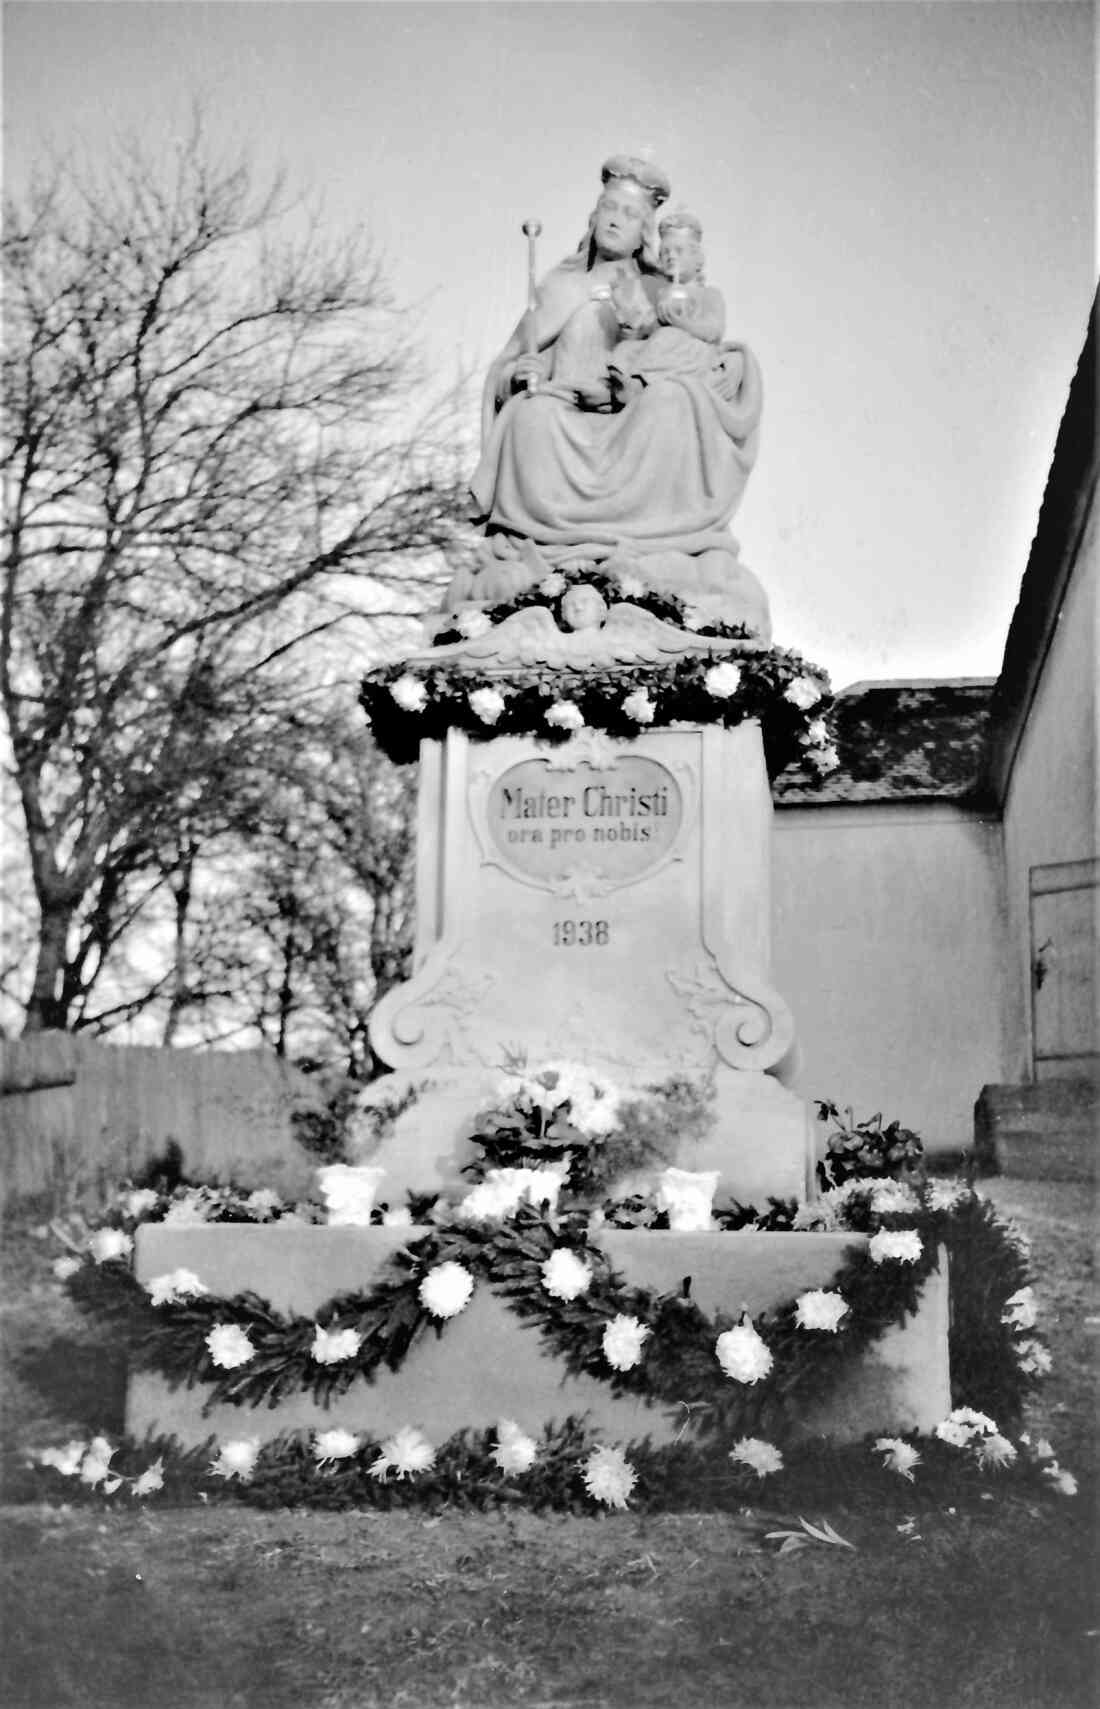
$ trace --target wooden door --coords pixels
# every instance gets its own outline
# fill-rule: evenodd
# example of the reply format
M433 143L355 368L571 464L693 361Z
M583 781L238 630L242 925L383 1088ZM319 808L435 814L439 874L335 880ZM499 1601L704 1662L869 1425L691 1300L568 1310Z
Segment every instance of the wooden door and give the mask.
M1098 916L1100 912L1100 859L1039 866L1030 869L1030 924L1034 1078L1038 1079L1094 1077L1100 1072L1097 996Z

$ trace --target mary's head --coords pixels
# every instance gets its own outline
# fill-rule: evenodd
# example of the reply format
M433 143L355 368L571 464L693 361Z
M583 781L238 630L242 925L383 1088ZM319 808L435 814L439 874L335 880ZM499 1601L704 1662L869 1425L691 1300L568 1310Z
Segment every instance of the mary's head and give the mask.
M668 198L670 186L665 174L653 163L634 156L617 155L604 162L601 173L603 188L577 253L577 263L587 271L599 260L624 260L633 257L644 272L658 272L657 211Z

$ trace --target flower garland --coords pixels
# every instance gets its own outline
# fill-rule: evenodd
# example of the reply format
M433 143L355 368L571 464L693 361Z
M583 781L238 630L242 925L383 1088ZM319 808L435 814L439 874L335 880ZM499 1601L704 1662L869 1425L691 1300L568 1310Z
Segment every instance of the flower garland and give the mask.
M463 1311L477 1286L489 1286L522 1319L536 1323L546 1347L571 1372L605 1380L614 1391L688 1408L696 1434L767 1434L782 1444L804 1395L826 1396L853 1360L895 1322L914 1312L941 1243L952 1261L954 1313L950 1364L958 1398L1014 1420L1048 1358L1029 1307L1026 1260L987 1202L968 1188L905 1187L913 1208L889 1209L896 1182L852 1182L812 1213L818 1226L863 1226L874 1233L866 1246L853 1247L826 1289L810 1289L775 1311L736 1323L721 1313L710 1319L687 1294L662 1295L623 1283L590 1229L591 1215L583 1209L555 1213L522 1201L499 1221L457 1210L394 1254L367 1289L335 1296L310 1317L281 1314L251 1292L226 1300L210 1295L198 1277L180 1270L139 1285L124 1252L97 1236L122 1230L98 1230L67 1284L78 1304L110 1318L124 1335L133 1361L178 1383L207 1385L207 1404L274 1405L289 1394L306 1391L324 1406L384 1366L396 1370L417 1338Z
M530 1511L633 1508L645 1512L711 1509L743 1512L767 1480L767 1502L798 1507L859 1499L890 1519L911 1512L917 1500L978 1510L993 1490L1019 1489L1033 1495L1074 1496L1078 1485L1072 1473L1060 1466L1049 1443L1024 1433L1011 1442L979 1415L958 1408L928 1437L881 1438L853 1444L805 1443L782 1451L763 1438L744 1437L732 1443L608 1444L573 1417L548 1427L536 1439L507 1417L486 1431L460 1431L439 1446L409 1426L382 1440L341 1428L286 1433L266 1443L244 1435L184 1449L172 1438L112 1443L102 1435L32 1452L26 1459L27 1487L14 1491L16 1498L115 1503L239 1502L263 1508L484 1510L521 1504Z
M825 715L831 702L828 675L793 651L753 646L733 659L700 654L665 665L612 666L581 670L537 665L481 678L451 661L383 666L365 676L360 698L380 748L398 764L416 760L422 739L441 740L449 729L459 728L478 741L502 735L526 735L559 744L586 727L627 741L649 726L665 727L675 723L736 725L751 718L761 720L768 768L772 777L800 755L820 777L838 764ZM478 635L518 611L538 604L558 614L562 593L585 583L618 598L629 597L656 616L703 637L744 640L744 629L709 621L701 612L677 599L629 589L595 573L556 573L515 601L486 611L471 607L435 636L436 643Z
M695 1475L711 1477L723 1453L738 1476L771 1477L799 1452L792 1428L804 1397L823 1398L888 1326L914 1312L941 1245L950 1253L953 1307L949 1354L955 1410L936 1432L937 1445L966 1453L979 1471L1003 1470L1029 1459L992 1420L1017 1424L1026 1394L1049 1368L1023 1241L969 1185L874 1174L846 1179L809 1206L775 1204L765 1217L738 1205L719 1214L718 1225L859 1231L870 1239L851 1248L831 1281L757 1317L706 1316L684 1288L669 1295L624 1285L598 1241L599 1227L668 1221L638 1213L633 1201L598 1204L591 1194L606 1178L595 1157L624 1158L622 1123L648 1120L649 1155L671 1111L706 1120L699 1094L674 1082L646 1101L628 1104L614 1086L576 1064L557 1063L532 1071L516 1063L502 1084L503 1104L480 1117L473 1186L458 1205L417 1205L431 1224L392 1256L366 1290L335 1296L310 1317L280 1314L253 1293L220 1300L191 1272L180 1268L139 1285L131 1268L133 1233L140 1221L320 1220L315 1207L287 1207L271 1193L240 1195L230 1188L123 1189L103 1223L54 1268L79 1304L110 1319L134 1362L179 1383L206 1385L207 1404L270 1405L303 1390L328 1407L358 1379L399 1367L414 1341L465 1311L478 1286L491 1288L521 1318L537 1326L545 1346L571 1372L605 1381L613 1391L684 1409L683 1451L696 1454ZM637 1466L611 1444L594 1443L582 1467L574 1436L568 1474L513 1421L504 1420L490 1456L497 1475L528 1471L540 1458L557 1502L576 1499L578 1480L591 1499L618 1507L632 1497ZM46 1451L39 1463L107 1495L134 1482L133 1494L155 1494L163 1458L134 1473L118 1471L104 1438ZM370 1478L417 1478L436 1465L436 1448L410 1426L376 1447ZM301 1466L301 1444L269 1450L245 1435L220 1446L208 1475L248 1483L262 1455ZM929 1443L881 1436L874 1444L885 1469L908 1481L928 1454ZM326 1471L360 1455L365 1438L337 1426L316 1436L312 1457ZM876 1170L897 1146L897 1125L862 1124L864 1163ZM1073 1479L1053 1462L1040 1470L1064 1494ZM906 1133L905 1156L919 1161L919 1140ZM411 1223L410 1211L381 1214Z

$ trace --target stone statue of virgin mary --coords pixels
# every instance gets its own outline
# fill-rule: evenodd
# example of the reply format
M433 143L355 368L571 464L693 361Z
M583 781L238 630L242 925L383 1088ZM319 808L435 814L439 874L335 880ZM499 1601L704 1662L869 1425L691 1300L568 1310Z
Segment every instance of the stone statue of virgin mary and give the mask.
M756 456L762 399L759 366L745 345L725 342L716 349L714 364L656 368L624 398L610 383L612 353L625 339L643 338L658 322L669 281L659 266L656 215L670 193L667 178L652 162L621 154L604 162L600 195L579 248L542 278L535 303L490 368L484 396L482 456L470 486L486 531L481 572L463 592L467 598L497 598L516 591L516 556L531 562L530 542L547 568L598 565L608 572L631 575L655 592L672 593L726 622L744 622L761 640L769 640L768 604L758 581L741 563L729 526ZM493 561L500 562L503 579L494 586Z

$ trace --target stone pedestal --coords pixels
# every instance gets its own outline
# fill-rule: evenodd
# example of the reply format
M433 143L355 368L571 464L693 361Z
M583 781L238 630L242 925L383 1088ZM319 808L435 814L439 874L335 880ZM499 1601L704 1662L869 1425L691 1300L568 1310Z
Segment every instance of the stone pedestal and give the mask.
M629 743L585 731L558 748L519 736L472 744L460 730L422 748L418 836L417 935L413 977L381 1001L371 1022L373 1048L396 1071L371 1088L376 1102L396 1101L411 1084L419 1094L371 1159L389 1171L383 1196L456 1186L463 1137L476 1110L495 1100L495 1080L509 1055L537 1065L556 1059L577 1060L634 1090L680 1076L715 1082L717 1123L711 1140L676 1162L721 1171L720 1195L762 1203L768 1195L803 1196L811 1183L810 1128L805 1107L777 1078L793 1056L794 1028L789 1009L769 982L771 800L758 724L693 726L643 731Z
M127 1429L132 1436L170 1432L187 1446L246 1435L268 1440L285 1431L341 1426L380 1438L408 1423L423 1429L437 1446L460 1428L487 1428L507 1416L535 1435L543 1425L581 1414L611 1441L671 1441L684 1429L684 1410L617 1395L595 1378L570 1376L543 1348L537 1330L517 1317L483 1284L464 1311L436 1335L429 1331L413 1346L398 1372L381 1369L371 1384L358 1380L327 1409L300 1392L273 1408L220 1405L203 1414L204 1391L171 1387L160 1376L135 1370L128 1388ZM250 1288L281 1311L310 1315L336 1293L360 1289L410 1235L408 1229L222 1225L178 1227L160 1224L139 1229L134 1266L140 1281L183 1267L199 1275L211 1291L226 1298ZM626 1283L671 1293L690 1274L693 1296L705 1312L759 1313L813 1287L827 1287L850 1247L865 1244L867 1237L853 1234L684 1234L603 1230L599 1242ZM939 1271L929 1277L917 1312L874 1344L827 1399L806 1407L798 1421L800 1431L854 1441L867 1432L928 1431L951 1410L947 1354L947 1274L942 1254Z

